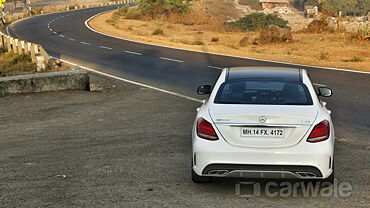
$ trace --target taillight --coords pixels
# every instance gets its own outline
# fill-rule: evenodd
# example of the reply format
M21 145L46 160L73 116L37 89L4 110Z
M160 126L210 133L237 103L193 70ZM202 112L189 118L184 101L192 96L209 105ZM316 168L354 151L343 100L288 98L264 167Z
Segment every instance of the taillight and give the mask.
M199 118L197 122L197 133L198 137L209 140L218 140L218 137L213 127L212 128L212 124L207 121L203 118Z
M314 127L307 140L307 141L312 143L317 142L324 141L328 139L329 137L330 132L330 128L329 121L325 120L321 122Z

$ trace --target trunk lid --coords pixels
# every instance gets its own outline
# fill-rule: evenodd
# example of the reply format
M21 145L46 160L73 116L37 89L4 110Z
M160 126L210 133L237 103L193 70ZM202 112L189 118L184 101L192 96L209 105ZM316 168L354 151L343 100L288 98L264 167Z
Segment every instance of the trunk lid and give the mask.
M316 118L318 112L314 106L278 105L245 105L223 104L215 104L209 109L209 113L216 127L226 141L232 145L246 147L269 148L286 147L295 145L302 140L307 133Z

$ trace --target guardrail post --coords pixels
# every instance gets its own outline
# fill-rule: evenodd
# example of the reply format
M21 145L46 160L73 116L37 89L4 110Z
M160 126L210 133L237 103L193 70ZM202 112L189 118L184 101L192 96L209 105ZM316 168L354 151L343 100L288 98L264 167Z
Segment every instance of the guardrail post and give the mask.
M0 36L0 47L3 48L3 53L5 50L5 46L6 48L5 43L4 36L2 33Z
M8 47L9 50L7 51L12 52L14 52L14 38L11 37L9 40L9 49Z
M6 43L7 47L7 51L10 52L11 52L11 42L9 37L7 36L5 36Z
M25 54L29 55L30 54L29 43L25 41L24 44L24 50Z
M15 54L19 54L18 49L18 44L19 40L18 39L14 39L13 44L13 50Z
M20 54L24 54L24 49L23 51L24 45L24 41L20 40L19 42L18 40L18 53Z
M37 62L36 58L35 45L31 43L30 44L30 50L32 62L35 63Z

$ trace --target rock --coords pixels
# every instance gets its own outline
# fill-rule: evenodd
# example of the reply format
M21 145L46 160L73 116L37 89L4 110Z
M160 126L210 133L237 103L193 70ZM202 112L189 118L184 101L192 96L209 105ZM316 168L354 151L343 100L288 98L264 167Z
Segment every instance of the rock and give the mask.
M99 91L103 91L103 87L102 87L98 84L90 84L89 87L90 87L90 91L93 92Z
M218 42L219 40L219 38L217 37L213 37L211 40L211 42Z
M184 21L183 24L187 26L191 26L195 24L191 21Z

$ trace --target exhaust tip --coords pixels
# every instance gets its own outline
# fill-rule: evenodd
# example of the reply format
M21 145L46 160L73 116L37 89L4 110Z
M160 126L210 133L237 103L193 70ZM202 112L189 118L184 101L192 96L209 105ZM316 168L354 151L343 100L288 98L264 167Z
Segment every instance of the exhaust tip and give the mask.
M315 173L311 172L296 172L296 174L300 177L304 178L308 178L317 177L317 175Z
M223 176L229 173L229 171L227 170L212 170L208 172L208 175L219 176Z

